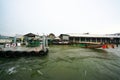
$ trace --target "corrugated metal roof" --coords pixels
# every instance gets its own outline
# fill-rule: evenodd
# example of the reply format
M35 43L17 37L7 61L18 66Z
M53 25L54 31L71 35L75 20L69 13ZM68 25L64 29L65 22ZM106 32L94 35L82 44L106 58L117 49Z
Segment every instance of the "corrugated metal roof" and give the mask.
M68 33L69 36L74 37L92 37L105 38L120 38L120 36L116 35L103 34L86 34L74 33Z

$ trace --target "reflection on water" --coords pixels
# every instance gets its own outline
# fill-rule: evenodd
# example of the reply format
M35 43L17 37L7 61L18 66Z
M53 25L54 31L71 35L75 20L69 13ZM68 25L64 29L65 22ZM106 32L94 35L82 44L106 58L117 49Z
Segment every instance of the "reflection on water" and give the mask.
M0 80L62 80L60 79L65 80L120 80L120 76L119 78L120 72L120 48L112 49L105 49L107 50L99 49L86 49L77 47L63 46L51 46L50 49L50 51L48 55L43 57L23 57L16 59L7 59L1 58L0 61Z

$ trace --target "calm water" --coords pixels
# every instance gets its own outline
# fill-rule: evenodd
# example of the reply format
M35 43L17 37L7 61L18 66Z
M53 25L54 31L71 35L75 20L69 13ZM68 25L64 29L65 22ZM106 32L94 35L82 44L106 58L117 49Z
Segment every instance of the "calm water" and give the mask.
M63 46L51 46L49 50L50 50L48 55L43 57L23 57L15 59L16 58L12 59L10 58L8 59L0 58L0 80L120 80L120 47L119 47L115 49L104 49L106 50L98 49L86 49L77 47Z

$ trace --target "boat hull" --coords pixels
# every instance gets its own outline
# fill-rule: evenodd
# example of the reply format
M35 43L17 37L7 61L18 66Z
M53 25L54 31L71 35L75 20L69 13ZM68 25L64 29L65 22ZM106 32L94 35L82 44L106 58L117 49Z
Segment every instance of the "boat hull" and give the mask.
M100 48L104 45L100 44L95 43L97 44L89 43L81 43L77 44L72 44L83 48Z

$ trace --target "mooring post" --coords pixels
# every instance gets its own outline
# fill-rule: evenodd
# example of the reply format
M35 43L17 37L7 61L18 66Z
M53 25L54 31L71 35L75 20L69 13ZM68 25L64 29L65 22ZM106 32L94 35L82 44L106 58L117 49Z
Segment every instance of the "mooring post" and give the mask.
M46 52L46 39L44 34L43 37L43 51Z

